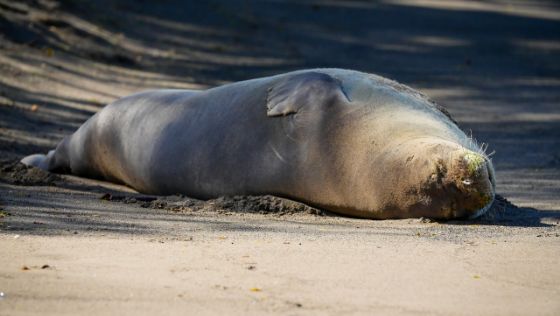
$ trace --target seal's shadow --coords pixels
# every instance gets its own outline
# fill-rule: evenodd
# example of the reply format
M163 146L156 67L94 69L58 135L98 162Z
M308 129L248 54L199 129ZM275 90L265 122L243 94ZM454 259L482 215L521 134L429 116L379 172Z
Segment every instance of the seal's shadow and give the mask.
M474 225L472 224L483 225L510 226L519 227L551 227L555 225L543 222L544 218L551 222L560 222L560 212L556 211L546 211L525 207L519 207L509 201L505 198L499 195L497 195L494 203L491 208L487 213L475 220L455 220L443 222L447 224L458 225Z

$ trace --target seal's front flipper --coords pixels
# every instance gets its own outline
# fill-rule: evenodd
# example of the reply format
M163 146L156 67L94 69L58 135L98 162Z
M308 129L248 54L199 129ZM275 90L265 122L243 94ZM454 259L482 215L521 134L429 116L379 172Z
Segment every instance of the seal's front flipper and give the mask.
M327 106L338 100L348 102L350 101L343 90L341 82L327 74L316 72L306 72L299 74L289 76L269 88L267 99L267 115L271 117L282 116L295 113L300 109L307 106Z

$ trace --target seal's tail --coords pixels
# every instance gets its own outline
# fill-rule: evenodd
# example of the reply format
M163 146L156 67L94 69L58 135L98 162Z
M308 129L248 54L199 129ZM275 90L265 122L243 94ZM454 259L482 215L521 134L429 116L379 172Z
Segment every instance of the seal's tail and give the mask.
M53 157L55 152L55 150L51 150L47 155L41 154L35 154L28 156L24 157L20 162L28 166L31 166L39 168L44 170L47 171L49 170L49 164Z
M26 165L36 167L48 171L60 173L68 173L70 170L70 162L67 149L68 147L69 138L67 136L63 141L59 143L55 150L50 150L46 155L42 154L35 154L28 156L24 157L20 162Z

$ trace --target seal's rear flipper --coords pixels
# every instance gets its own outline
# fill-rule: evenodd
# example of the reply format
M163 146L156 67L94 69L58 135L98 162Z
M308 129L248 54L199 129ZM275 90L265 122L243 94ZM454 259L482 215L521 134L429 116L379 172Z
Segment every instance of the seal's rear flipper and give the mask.
M68 136L63 141L59 143L55 150L50 150L47 155L40 154L36 154L25 157L20 162L24 164L29 166L33 166L50 172L63 173L70 173L71 170L70 165L70 160L68 154L68 143L70 139Z
M35 154L28 156L27 156L21 160L21 164L22 163L28 166L32 166L48 171L49 169L49 163L53 156L54 156L55 150L51 150L47 155L39 154Z

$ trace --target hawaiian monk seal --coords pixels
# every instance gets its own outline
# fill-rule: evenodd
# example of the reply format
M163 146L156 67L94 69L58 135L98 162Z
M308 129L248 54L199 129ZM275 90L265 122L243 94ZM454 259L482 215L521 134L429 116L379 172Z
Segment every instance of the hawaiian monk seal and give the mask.
M66 138L48 155L34 155L24 158L21 162L48 170L124 183L141 192L152 194L182 194L203 199L226 195L257 195L270 194L291 198L341 214L374 219L425 217L445 219L461 217L476 217L488 209L494 198L495 184L492 163L481 148L459 128L446 111L412 89L376 75L341 69L314 69L228 84L203 91L163 90L145 92L125 97L108 105L82 125L74 134Z

